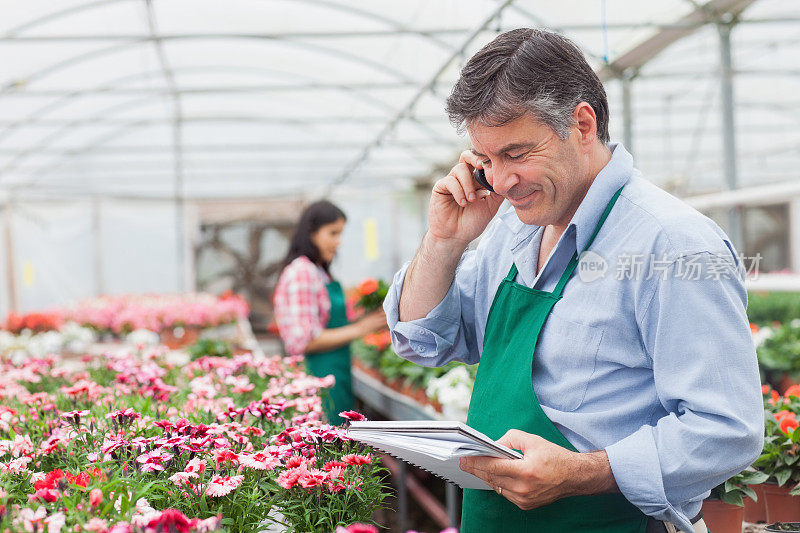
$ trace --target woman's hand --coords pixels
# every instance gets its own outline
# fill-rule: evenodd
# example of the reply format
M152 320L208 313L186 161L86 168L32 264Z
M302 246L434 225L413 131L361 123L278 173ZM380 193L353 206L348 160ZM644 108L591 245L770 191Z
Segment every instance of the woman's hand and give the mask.
M388 327L386 315L382 308L374 311L372 311L366 314L356 322L360 333L359 337L384 329Z
M480 159L472 152L468 150L462 153L458 163L447 176L437 181L433 188L429 208L429 234L439 241L456 241L464 246L479 236L484 230L501 205L503 197L480 187L474 180L473 171L477 168L483 168Z

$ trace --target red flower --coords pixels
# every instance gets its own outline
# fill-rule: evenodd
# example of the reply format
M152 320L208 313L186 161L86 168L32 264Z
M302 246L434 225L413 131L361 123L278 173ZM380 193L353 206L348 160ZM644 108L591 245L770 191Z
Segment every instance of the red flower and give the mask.
M303 464L303 460L301 456L295 455L292 456L286 460L286 468L294 468L298 467Z
M354 454L346 455L342 457L342 461L350 465L356 465L367 464L371 463L372 459L372 455L368 453L367 455L360 455Z
M378 290L379 284L377 279L373 278L367 278L360 283L358 287L358 292L363 296L371 294Z
M767 395L769 394L771 389L769 385L765 384L763 385L762 386L762 395Z
M191 522L184 514L177 510L173 509L166 509L157 517L149 521L145 529L149 533L189 533L191 530Z
M780 427L781 431L782 431L788 435L792 433L800 424L794 417L785 416L780 422Z
M235 466L239 464L239 459L238 455L234 452L230 450L224 450L220 452L215 452L215 459L217 468L229 461L232 466Z
M347 465L346 463L339 461L330 461L326 463L325 463L323 467L323 470L329 472L336 468L346 469Z
M800 397L800 385L795 385L788 387L784 393L784 397L788 397L791 396Z
M44 478L34 483L34 489L38 490L43 489L53 489L57 488L59 480L64 477L65 477L65 473L61 469L56 469L46 474Z
M362 421L367 420L365 416L355 411L352 410L348 411L339 412L339 416L348 420L355 421Z

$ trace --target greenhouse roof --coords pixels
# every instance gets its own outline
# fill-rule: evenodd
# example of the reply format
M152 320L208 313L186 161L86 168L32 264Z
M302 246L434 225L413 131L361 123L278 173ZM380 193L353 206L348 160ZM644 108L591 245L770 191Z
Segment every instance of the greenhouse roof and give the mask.
M443 113L444 101L464 61L499 32L522 26L546 27L563 33L578 43L606 82L612 117L612 140L628 140L638 165L651 180L681 194L725 189L723 134L729 128L722 119L720 32L731 29L738 186L794 179L799 162L800 17L795 0L665 0L650 3L631 0L536 2L529 0L352 1L335 0L12 0L3 3L0 33L0 192L11 197L101 196L167 198L315 196L338 186L400 188L448 169L468 140L458 136ZM623 116L625 88L630 91L630 118L627 128Z

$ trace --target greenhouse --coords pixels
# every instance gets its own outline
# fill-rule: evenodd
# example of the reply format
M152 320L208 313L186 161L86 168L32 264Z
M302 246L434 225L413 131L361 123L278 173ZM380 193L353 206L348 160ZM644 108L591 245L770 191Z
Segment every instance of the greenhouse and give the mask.
M800 531L800 112L800 10L796 0L565 0L370 1L340 0L8 0L0 9L0 531L189 532L471 532L475 531L720 532Z

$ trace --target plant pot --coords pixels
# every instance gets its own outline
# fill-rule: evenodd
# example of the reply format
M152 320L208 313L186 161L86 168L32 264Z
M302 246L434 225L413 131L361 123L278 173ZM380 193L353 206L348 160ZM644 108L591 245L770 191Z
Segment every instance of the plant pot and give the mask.
M790 522L800 520L800 497L796 497L789 494L791 488L787 485L781 487L774 483L764 483L764 488L767 523L782 522Z
M783 373L780 377L779 381L776 388L782 396L788 388L798 383L788 374Z
M744 513L744 507L739 506L726 503L720 500L708 499L703 502L702 508L703 518L709 530L715 533L741 533Z
M165 328L160 333L161 343L171 349L179 349L195 343L198 339L200 335L200 328L194 327L181 327L180 326L173 328Z
M800 532L800 522L794 522L782 523L776 523L767 525L764 531L767 532L783 532L790 531Z
M755 501L750 498L744 497L744 522L754 523L765 522L767 521L764 487L764 484L749 485L756 493L757 499Z

